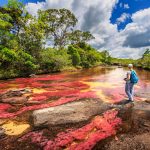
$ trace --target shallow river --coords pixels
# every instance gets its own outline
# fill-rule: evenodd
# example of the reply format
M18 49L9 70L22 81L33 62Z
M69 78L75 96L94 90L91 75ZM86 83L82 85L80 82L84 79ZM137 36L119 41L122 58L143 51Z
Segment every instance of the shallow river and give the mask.
M73 134L70 130L68 134L62 135L68 137L68 141L60 136L52 141L49 141L48 137L46 138L42 135L41 130L37 132L31 132L36 129L34 129L29 121L30 116L34 110L57 106L60 105L75 101L87 99L98 99L107 103L116 103L123 100L127 98L124 91L124 87L125 83L123 80L126 75L127 70L126 68L110 67L96 67L91 69L86 69L81 71L69 73L61 73L46 75L40 75L33 78L20 78L4 81L0 81L0 94L10 90L14 90L23 89L24 93L20 96L17 95L12 98L10 97L4 97L2 102L0 104L0 122L1 130L4 130L6 137L1 139L4 143L9 141L12 148L10 139L14 139L20 137L24 137L20 140L26 141L26 137L34 137L30 142L35 144L37 147L33 147L28 149L35 149L39 148L47 150L60 149L82 149L84 139L87 139L88 143L92 142L91 147L97 142L93 140L94 136L98 136L98 132L96 131L95 126L90 126L92 124L87 125L88 127L83 127L84 135L88 131L84 129L90 127L90 128L93 135L79 139L73 138L69 136ZM139 83L135 87L135 100L140 101L145 100L145 96L143 97L138 95L138 93L147 92L147 94L150 90L150 71L136 69L138 75L140 79ZM65 145L64 140L71 142ZM80 133L76 128L75 134ZM102 119L97 119L98 122ZM40 139L36 140L37 136ZM102 138L108 137L106 135ZM114 134L113 131L110 135ZM98 141L103 137L101 136ZM79 148L76 148L78 144ZM63 143L64 145L59 144ZM5 149L9 149L9 147ZM87 149L91 149L90 147Z

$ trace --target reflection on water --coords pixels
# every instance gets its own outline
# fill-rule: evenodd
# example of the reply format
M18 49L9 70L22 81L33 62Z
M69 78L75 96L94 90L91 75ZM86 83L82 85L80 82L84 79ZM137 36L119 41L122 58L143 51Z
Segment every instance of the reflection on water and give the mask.
M98 99L105 102L115 103L127 98L124 91L124 85L125 83L123 79L126 75L127 69L125 68L111 67L105 68L107 67L96 67L96 68L81 70L83 71L68 73L63 73L47 75L40 75L34 78L21 78L5 81L0 81L0 94L10 90L25 89L31 92L24 93L21 97L17 96L13 97L13 99L5 97L3 100L1 96L0 111L0 126L6 130L6 134L11 135L17 135L21 134L27 130L31 130L29 123L29 117L33 110L39 109L61 105L70 102L78 100L91 99ZM145 70L140 70L136 69L138 75L141 81L135 87L135 92L144 91L150 91L150 72ZM135 100L140 100L143 98L136 97ZM22 97L26 99L22 102L24 99L21 99Z

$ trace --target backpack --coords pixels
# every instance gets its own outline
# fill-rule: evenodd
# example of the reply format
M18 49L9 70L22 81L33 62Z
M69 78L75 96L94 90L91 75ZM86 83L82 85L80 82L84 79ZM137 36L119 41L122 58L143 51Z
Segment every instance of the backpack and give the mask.
M139 79L135 71L133 71L135 70L131 71L131 75L130 79L131 83L135 83L134 84L138 83Z

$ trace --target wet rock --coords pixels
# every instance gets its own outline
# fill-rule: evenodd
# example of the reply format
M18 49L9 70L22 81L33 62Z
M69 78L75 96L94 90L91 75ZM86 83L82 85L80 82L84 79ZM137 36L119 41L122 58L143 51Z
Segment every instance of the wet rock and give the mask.
M11 90L4 93L0 95L0 101L4 103L10 103L19 104L17 103L21 104L19 103L23 104L21 103L26 103L26 102L28 99L28 97L23 95L31 92L31 90L29 89L20 89L18 90Z
M146 99L145 100L145 101L149 101L150 103L150 92L148 91L141 91L137 93L136 92L136 96L142 98Z
M5 98L0 101L4 103L17 104L23 104L27 102L28 98L29 97L24 96L23 97L19 97Z
M11 97L22 96L22 95L27 93L31 93L31 90L29 89L19 89L17 90L11 90L4 93L0 95L0 98L6 98Z
M149 104L145 102L137 102L139 103L135 103L135 105L133 109L133 112L135 119L137 116L141 118L148 119L149 121L150 117L150 104Z
M35 77L37 76L35 74L32 74L28 76L32 78Z
M91 117L102 113L110 108L109 105L110 104L106 104L98 100L86 100L84 101L80 101L74 102L59 106L43 109L34 111L32 116L31 119L35 127L39 127L51 125L58 125L72 123L78 123L80 122L89 120Z
M0 139L4 137L5 135L5 130L2 128L0 128Z
M145 102L150 104L150 99L146 100L145 101Z

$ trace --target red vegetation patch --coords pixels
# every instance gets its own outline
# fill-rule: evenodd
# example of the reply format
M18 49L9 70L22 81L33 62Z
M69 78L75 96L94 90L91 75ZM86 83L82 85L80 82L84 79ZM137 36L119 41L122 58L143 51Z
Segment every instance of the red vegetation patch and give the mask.
M33 94L32 97L46 96L47 98L56 97L66 96L70 94L76 94L80 92L79 90L71 90L69 91L62 91L50 92L46 92L39 94Z
M2 113L6 111L10 108L11 108L11 105L7 104L0 104L0 113Z
M69 82L43 83L40 81L47 81L54 80L54 81L63 79L64 76L62 75L50 75L41 77L33 78L19 78L8 82L8 84L4 84L3 87L10 85L10 84L16 86L16 85L21 88L25 88L28 87L32 89L33 88L42 88L46 90L48 92L38 93L34 94L34 93L30 95L30 97L29 101L27 101L28 104L37 103L37 105L28 106L24 106L20 108L20 110L11 113L7 111L7 109L3 111L4 112L0 114L0 118L5 118L14 117L19 115L27 111L31 111L33 110L45 108L52 107L64 104L70 102L82 99L89 98L97 98L95 92L81 92L81 90L89 88L89 86L84 83L76 81ZM49 102L49 100L54 100L51 102ZM1 87L2 85L2 84L0 85ZM47 104L46 102L47 100ZM39 104L40 102L40 106Z
M125 95L124 88L118 88L120 87L114 89L110 89L106 88L108 89L104 88L103 90L105 94L111 98L111 103L116 103L122 101L125 97Z
M7 90L0 90L0 94L2 94Z
M64 82L54 83L50 85L56 87L54 86L58 87L61 86L66 87L70 87L74 88L83 89L89 88L90 87L86 84L81 82L76 82L78 81L74 82Z
M32 101L43 101L47 100L47 97L45 96L36 96L38 97L34 97L33 96Z
M116 131L118 127L121 123L121 119L117 117L117 114L118 112L114 110L110 110L112 111L108 111L102 116L98 116L93 119L90 123L86 125L81 128L73 130L66 130L66 132L62 132L58 134L57 135L53 140L49 140L46 136L43 135L43 132L30 132L18 140L23 141L25 141L29 139L31 139L31 143L37 144L39 146L45 150L49 150L64 149L66 148L70 150L90 150L94 147L96 143L108 137L116 134Z
M49 81L60 80L64 79L64 75L48 75L44 77L38 77L34 79L37 81Z

